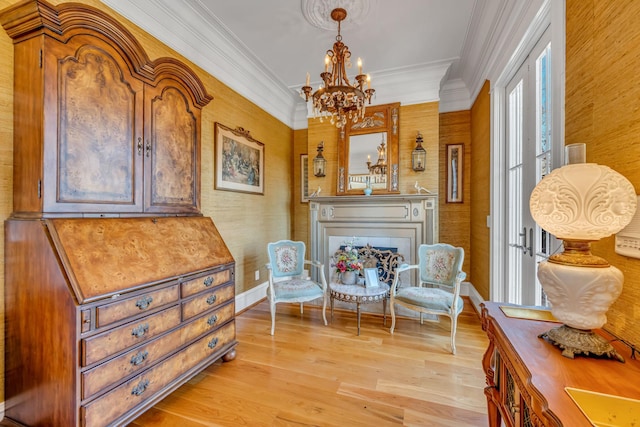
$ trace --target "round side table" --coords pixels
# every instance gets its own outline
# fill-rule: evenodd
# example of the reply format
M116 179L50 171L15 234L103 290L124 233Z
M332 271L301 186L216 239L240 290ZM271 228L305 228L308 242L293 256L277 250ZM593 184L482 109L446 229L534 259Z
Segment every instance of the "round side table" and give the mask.
M352 285L347 285L335 282L331 282L329 285L330 292L331 318L333 318L334 299L349 303L355 303L357 310L357 335L360 335L360 304L365 303L374 303L382 301L383 305L383 324L386 325L386 303L390 288L386 283L380 282L377 287L365 287L365 285L356 284Z

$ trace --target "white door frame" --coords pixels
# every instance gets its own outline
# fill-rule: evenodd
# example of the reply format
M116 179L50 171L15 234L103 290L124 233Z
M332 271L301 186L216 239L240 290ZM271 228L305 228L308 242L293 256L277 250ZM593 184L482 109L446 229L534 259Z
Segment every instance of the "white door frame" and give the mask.
M546 28L550 26L551 35L552 87L552 139L553 143L552 160L552 169L562 164L564 140L565 56L565 0L545 0L533 19L517 47L494 79L490 79L492 83L491 95L491 163L490 218L486 221L490 228L490 301L504 302L505 277L503 265L507 252L505 245L505 180L506 114L505 110L506 86L535 45Z

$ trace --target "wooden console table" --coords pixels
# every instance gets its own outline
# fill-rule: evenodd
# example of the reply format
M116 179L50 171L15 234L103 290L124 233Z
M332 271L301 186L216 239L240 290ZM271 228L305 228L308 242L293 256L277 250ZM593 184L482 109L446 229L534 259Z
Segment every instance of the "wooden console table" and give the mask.
M620 342L612 342L613 346L626 359L625 364L614 360L590 358L579 356L572 360L561 355L562 350L537 336L559 324L551 322L507 317L501 309L502 303L482 302L482 326L489 338L489 346L483 358L483 365L486 375L487 386L484 391L487 398L489 425L499 427L502 420L507 427L518 426L566 426L576 427L592 425L566 392L565 386L640 400L640 360L631 359L631 350ZM608 339L615 339L603 331L596 331Z

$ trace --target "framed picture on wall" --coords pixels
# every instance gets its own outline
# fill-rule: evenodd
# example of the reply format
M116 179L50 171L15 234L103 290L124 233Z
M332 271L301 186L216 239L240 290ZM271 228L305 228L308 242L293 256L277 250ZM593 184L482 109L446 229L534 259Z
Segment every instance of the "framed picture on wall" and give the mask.
M264 195L264 144L251 137L249 132L241 128L231 129L219 123L215 123L215 189L220 190L259 194Z
M447 173L446 180L447 188L446 203L463 203L463 170L464 144L446 144L446 167Z
M300 175L301 183L300 181L301 199L301 203L309 202L308 179L308 154L301 154L300 159Z

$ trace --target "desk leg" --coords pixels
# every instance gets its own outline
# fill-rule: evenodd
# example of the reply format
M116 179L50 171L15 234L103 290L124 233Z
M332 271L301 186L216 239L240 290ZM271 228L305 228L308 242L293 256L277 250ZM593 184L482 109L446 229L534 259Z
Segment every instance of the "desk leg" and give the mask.
M357 302L357 334L359 337L360 333L360 304L361 303Z
M334 299L332 294L330 297L330 307L331 321L331 323L333 319L334 303Z

